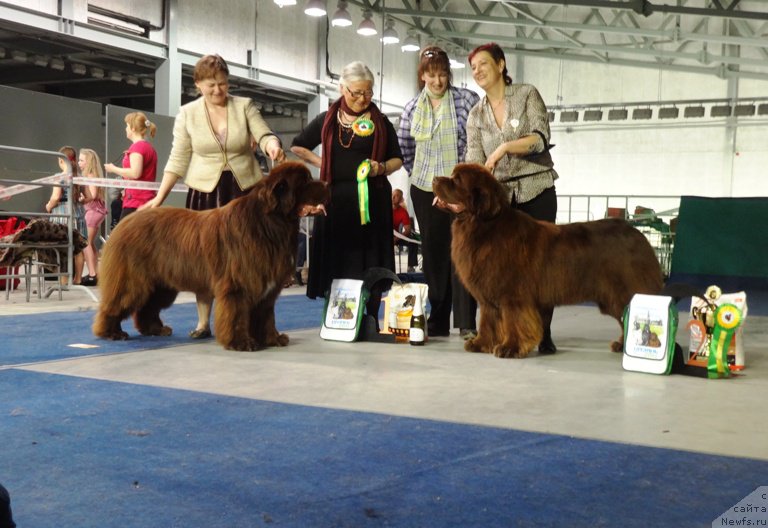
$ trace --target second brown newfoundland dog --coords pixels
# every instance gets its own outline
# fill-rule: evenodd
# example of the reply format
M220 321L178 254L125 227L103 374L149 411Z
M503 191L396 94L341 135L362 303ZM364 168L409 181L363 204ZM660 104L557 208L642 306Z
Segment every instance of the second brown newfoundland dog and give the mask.
M171 207L156 208L137 212L122 220L105 245L100 266L101 302L93 326L95 336L116 340L129 337L121 328L121 321L132 314L137 331L144 335L170 335L173 330L160 320L159 312L173 303L179 291L190 291L214 300L214 320L216 340L227 349L250 351L266 346L285 346L289 339L275 328L274 305L287 279L294 274L300 209L305 205L319 205L327 201L329 195L324 183L313 181L307 168L302 163L285 163L278 166L245 196L217 209L197 211Z
M505 188L482 165L458 164L450 178L440 177L433 182L434 193L444 202L464 206L452 225L452 258L459 277L478 302L481 311L478 335L464 344L467 351L491 353L498 357L525 357L542 339L541 309L590 301L595 302L602 313L612 316L621 324L624 309L635 293L658 294L663 286L662 273L653 249L643 234L621 219L609 219L560 225L538 221L510 206ZM623 335L611 344L612 351L621 351L623 347Z

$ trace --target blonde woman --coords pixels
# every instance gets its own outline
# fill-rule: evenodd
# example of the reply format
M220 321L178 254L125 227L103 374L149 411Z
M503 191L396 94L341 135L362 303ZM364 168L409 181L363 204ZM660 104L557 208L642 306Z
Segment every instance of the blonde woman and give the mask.
M145 114L141 112L133 112L126 115L125 119L126 125L126 136L132 143L124 156L121 168L111 163L104 165L106 172L115 174L125 179L154 182L157 174L157 154L151 143L144 138L148 135L154 137L157 129L156 125L148 120ZM141 206L150 201L157 195L155 191L139 189L126 189L123 200L123 207L121 215L121 219L137 210Z
M88 244L84 250L84 255L89 274L81 280L84 286L93 286L97 285L98 263L98 251L95 245L95 241L98 236L102 224L107 214L107 210L104 199L105 193L104 187L93 185L88 185L87 198L83 198ZM101 161L97 153L91 149L84 148L80 150L78 164L82 176L86 178L104 178Z

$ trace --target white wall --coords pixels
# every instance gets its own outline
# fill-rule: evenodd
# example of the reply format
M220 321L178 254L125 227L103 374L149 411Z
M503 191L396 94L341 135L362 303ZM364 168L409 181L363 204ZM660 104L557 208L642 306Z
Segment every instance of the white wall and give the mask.
M652 120L647 122L598 123L552 124L553 156L561 178L557 183L559 194L637 194L727 196L768 196L768 178L763 176L768 162L768 119L758 118ZM228 0L222 4L205 0L178 0L179 48L196 53L221 53L229 61L246 64L248 50L255 49L258 54L257 68L301 79L326 81L324 58L319 52L326 19L314 19L303 14L303 4L280 9L272 0ZM645 101L764 97L768 94L768 82L749 79L734 82L711 75L665 72L652 68L635 68L509 55L509 69L515 81L535 84L549 106L614 104ZM415 77L418 55L402 53L398 44L382 48L378 37L360 37L354 32L361 18L360 8L349 6L353 21L351 28L330 28L328 44L330 70L338 74L348 61L363 60L377 76L376 100L383 86L383 110L395 114L416 93ZM161 0L138 0L128 3L115 0L94 0L98 4L138 17L157 14ZM11 1L10 3L55 12L55 3L48 0ZM454 83L479 90L467 70L454 70ZM71 0L78 13L84 9L85 0ZM297 126L286 122L286 139ZM375 23L381 33L383 20L375 16ZM397 26L402 39L406 34L406 27ZM331 13L335 8L335 1L327 4Z

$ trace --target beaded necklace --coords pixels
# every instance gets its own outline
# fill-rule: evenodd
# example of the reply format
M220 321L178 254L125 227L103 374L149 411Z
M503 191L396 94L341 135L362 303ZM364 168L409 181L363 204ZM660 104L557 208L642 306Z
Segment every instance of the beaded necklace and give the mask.
M337 121L339 125L338 130L338 136L339 142L342 147L346 149L350 148L353 139L355 135L354 130L352 129L354 122L348 124L343 121L341 113L341 109L337 113ZM345 144L343 139L342 130L350 134L349 141Z

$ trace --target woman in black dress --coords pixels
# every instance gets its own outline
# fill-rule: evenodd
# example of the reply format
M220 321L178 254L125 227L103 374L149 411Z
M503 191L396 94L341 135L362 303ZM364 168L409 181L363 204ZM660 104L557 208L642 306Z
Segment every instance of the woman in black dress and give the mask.
M392 237L392 225L391 186L386 176L402 167L402 157L393 125L372 102L374 77L370 70L361 62L353 62L343 68L340 83L342 96L330 106L329 110L316 116L301 133L294 138L291 151L304 160L320 169L320 179L329 184L331 199L326 208L327 216L316 216L310 247L310 259L307 292L309 298L324 297L334 278L363 279L366 270L372 267L382 267L395 271L395 264ZM377 319L382 291L372 291L366 311ZM358 185L358 172L367 172L367 180ZM367 210L361 203L359 189L364 197L367 192ZM321 157L311 151L322 144Z

